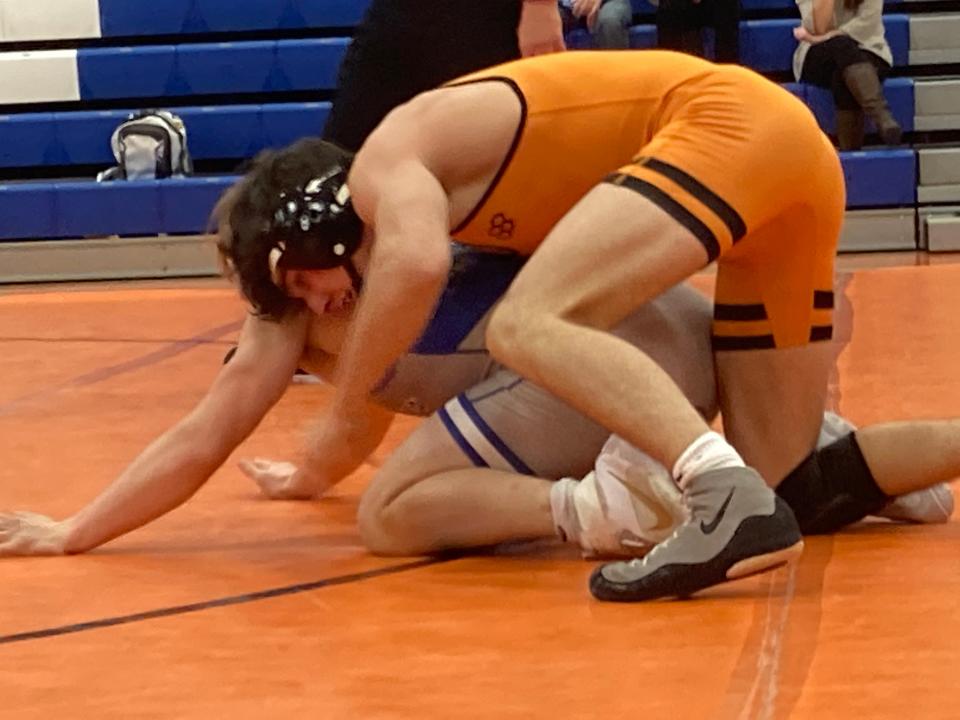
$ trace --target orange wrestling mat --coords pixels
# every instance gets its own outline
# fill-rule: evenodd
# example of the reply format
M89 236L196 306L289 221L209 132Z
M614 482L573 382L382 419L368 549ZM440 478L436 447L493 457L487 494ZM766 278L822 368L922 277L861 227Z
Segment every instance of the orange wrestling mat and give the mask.
M0 717L5 719L262 718L378 719L385 718L728 720L960 717L960 685L957 681L960 608L960 524L924 528L868 523L831 538L814 538L797 568L724 586L689 601L630 606L600 604L590 598L585 584L592 567L566 548L512 548L494 556L434 560L374 558L362 549L353 520L360 492L374 469L369 464L320 503L305 504L262 501L233 458L191 502L159 522L84 557L0 560ZM0 509L28 509L61 517L76 510L117 475L141 448L191 408L212 380L244 314L231 289L183 284L8 290L0 304ZM841 275L833 402L855 422L960 415L960 264L863 270ZM304 420L320 411L331 391L320 386L295 386L242 449L238 456L294 457ZM416 421L396 422L378 457L399 442Z

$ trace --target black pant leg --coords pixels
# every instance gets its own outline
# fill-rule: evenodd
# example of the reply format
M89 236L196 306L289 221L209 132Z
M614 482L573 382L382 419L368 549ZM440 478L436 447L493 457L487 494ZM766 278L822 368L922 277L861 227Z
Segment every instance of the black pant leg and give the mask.
M717 62L732 63L738 63L740 58L739 39L739 26L741 14L741 5L740 0L702 0L711 3L712 15L712 24L715 30L715 53Z
M446 0L428 3L421 0L374 0L360 25L341 65L337 92L323 137L355 152L389 111L420 93L438 86L461 75L518 58L520 54L516 33L520 11L520 0Z
M703 21L701 3L695 4L689 0L661 0L656 15L656 22L659 48L678 51L700 56L704 55L701 31Z

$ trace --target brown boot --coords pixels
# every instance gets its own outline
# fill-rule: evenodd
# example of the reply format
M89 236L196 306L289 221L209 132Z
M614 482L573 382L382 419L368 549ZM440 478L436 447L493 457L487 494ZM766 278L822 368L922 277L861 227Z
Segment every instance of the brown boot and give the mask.
M863 147L865 117L861 110L838 110L836 112L836 131L839 150L859 150Z
M854 97L869 117L873 120L879 134L884 143L890 145L900 144L902 137L902 129L893 116L883 94L882 87L875 67L870 62L861 62L846 67L843 72L843 76L845 83Z

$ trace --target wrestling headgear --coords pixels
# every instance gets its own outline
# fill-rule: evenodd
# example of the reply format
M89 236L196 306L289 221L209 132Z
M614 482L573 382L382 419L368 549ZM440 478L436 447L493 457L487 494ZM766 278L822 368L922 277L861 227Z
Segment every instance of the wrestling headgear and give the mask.
M275 242L269 254L270 276L278 287L283 288L283 271L291 269L328 269L344 267L359 293L362 280L351 259L362 242L363 223L354 211L346 183L347 169L338 165L322 176L314 178L299 188L281 193L278 207L265 233Z

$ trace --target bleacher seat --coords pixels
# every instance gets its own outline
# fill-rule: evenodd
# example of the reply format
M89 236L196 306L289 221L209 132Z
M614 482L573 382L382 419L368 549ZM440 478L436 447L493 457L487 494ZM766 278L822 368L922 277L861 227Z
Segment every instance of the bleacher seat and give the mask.
M292 103L288 104L275 104L263 105L261 114L263 134L262 139L262 147L280 147L288 144L299 138L319 134L323 127L330 110L330 103Z
M632 7L635 14L646 15L650 15L656 13L656 7L646 0L631 0Z
M162 224L160 215L159 192L159 182L112 182L109 187L86 181L73 181L54 183L55 221L54 228L55 236L64 238L90 236L124 235L139 236L155 235L161 232Z
M220 94L334 89L340 61L349 42L348 38L323 38L317 39L115 47L44 51L0 53L0 77L5 77L0 89L0 105L66 101L118 99L146 97L174 97L193 94Z
M128 0L100 0L100 17L104 36L136 36L158 34L224 32L258 30L316 28L351 28L358 23L370 0L242 0L165 0L161 3L132 2Z
M320 28L353 28L359 21L370 0L197 0L164 0L160 2L120 0L4 0L0 4L0 42L13 42L87 39L105 37L140 37L144 36Z
M916 154L912 149L902 148L885 150L874 150L840 153L847 187L847 204L849 208L861 208L911 206L915 203L917 181Z
M139 181L98 184L91 181L12 183L0 185L0 239L78 237L118 234L125 235L168 233L199 233L205 231L210 212L221 192L233 182L234 176L216 176L154 181ZM917 183L915 153L910 148L843 153L841 157L848 188L848 205L852 208L866 208L908 206L914 204Z
M798 24L797 19L784 19L782 20L750 20L742 22L740 36L741 60L745 65L761 72L786 71L792 68L793 56L796 44L792 34L793 30Z
M0 115L0 167L22 167L39 164L46 164L51 153L56 151L56 135L53 113L35 113L27 115ZM59 165L59 157L51 157L50 161Z
M791 82L787 83L783 83L782 86L792 94L806 103L807 87L804 83Z
M799 22L796 18L788 19L762 19L740 21L741 60L743 64L761 72L792 72L793 55L796 45L792 32ZM895 65L906 65L909 59L910 48L909 39L910 27L907 15L892 14L884 16L885 29L894 59ZM657 39L656 28L652 23L633 26L630 32L630 43L632 49L646 49L655 47ZM579 29L567 35L568 46L572 49L590 48L590 36L585 30ZM711 39L707 38L708 46Z
M177 46L162 46L80 49L77 55L80 95L83 100L116 99L124 98L289 91L294 90L332 90L335 86L340 61L349 41L346 37L316 39L185 44Z
M176 109L187 125L191 151L195 159L226 159L247 157L266 147L281 147L303 136L320 133L329 110L329 103L278 103L280 104L190 107ZM108 141L113 129L129 114L127 110L28 113L0 116L0 167L83 164L111 164L113 160ZM894 78L885 82L885 92L895 115L907 131L913 130L914 107L913 80L909 78ZM833 132L835 115L832 97L828 90L796 83L785 83L785 87L808 104L826 131Z
M111 48L91 48L78 51L76 69L80 91L80 100L98 100L111 98L156 97L183 93L169 92L177 60L177 47L173 45L158 45Z
M56 228L56 211L54 183L21 183L0 184L0 239L36 239L57 237Z
M893 114L906 133L914 130L915 105L914 100L914 80L910 78L892 78L884 81L884 93ZM804 98L806 103L814 113L821 127L830 134L835 131L835 118L836 114L835 105L832 94L829 90L811 85L806 85ZM874 131L873 122L868 120L867 127L868 131Z
M797 19L763 19L741 21L741 61L747 66L762 72L783 72L792 70L793 57L796 44L792 34L793 30L798 24ZM897 14L884 15L884 23L886 35L894 60L894 65L906 65L909 60L909 16Z
M44 156L44 162L22 162L28 159L21 156L17 162L10 161L8 165L24 167L33 164L57 164L68 165L101 164L108 165L114 162L109 141L114 129L126 118L129 112L117 110L108 111L90 111L58 112L52 113L53 136Z
M218 176L179 179L174 181L154 181L159 188L159 209L162 232L170 234L206 232L209 228L210 213L222 193L236 181L236 176Z
M795 0L742 0L742 9L745 11L780 10L796 9L796 4Z
M188 132L188 144L192 157L196 160L220 158L241 158L251 156L263 147L262 105L238 105L236 106L211 106L195 108L178 108L177 113L183 120Z
M207 229L210 212L221 193L235 181L235 176L217 176L147 181L116 182L100 184L90 181L34 182L0 184L0 239L77 238L110 235L142 235L200 233Z
M177 108L176 112L183 118L188 130L188 141L192 156L198 160L245 158L267 147L282 147L302 137L320 134L330 108L329 102L313 102L191 107ZM112 132L129 114L130 110L108 110L0 115L0 166L9 168L51 165L108 165L115 162L108 142Z

